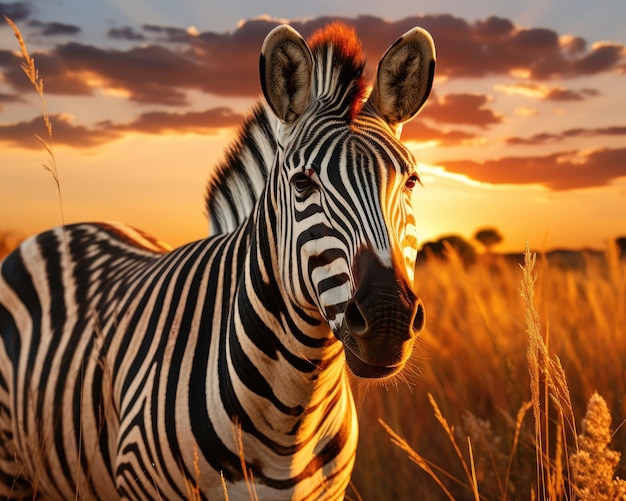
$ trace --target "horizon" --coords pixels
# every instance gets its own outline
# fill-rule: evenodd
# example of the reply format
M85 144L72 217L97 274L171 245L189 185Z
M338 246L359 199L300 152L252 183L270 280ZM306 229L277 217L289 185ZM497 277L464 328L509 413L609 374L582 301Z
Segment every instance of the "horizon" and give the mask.
M14 19L43 78L66 221L117 220L136 226L175 246L206 236L207 224L203 205L205 184L211 168L221 160L244 117L259 96L258 57L263 39L275 24L286 21L306 37L330 18L341 17L355 26L368 58L369 76L385 49L414 24L427 28L436 40L438 63L433 92L422 113L405 125L402 140L416 157L424 189L415 190L414 201L420 245L452 233L472 242L478 228L496 227L504 238L497 252L518 252L528 240L532 248L604 249L607 242L626 234L626 124L623 89L626 72L626 27L615 20L626 17L626 3L595 10L583 20L584 1L533 1L522 7L508 1L495 7L479 1L472 11L459 0L439 2L438 8L409 8L394 0L384 7L359 3L360 15L349 15L357 4L297 6L281 2L260 12L251 2L235 2L213 17L211 7L190 1L174 12L166 2L154 0L123 7L110 0L93 1L91 11L75 0L63 0L57 3L0 2L0 12ZM19 67L19 47L8 24L0 22L0 144L4 148L0 156L0 230L25 237L61 223L55 183L41 167L47 153L34 137L43 129L38 97Z

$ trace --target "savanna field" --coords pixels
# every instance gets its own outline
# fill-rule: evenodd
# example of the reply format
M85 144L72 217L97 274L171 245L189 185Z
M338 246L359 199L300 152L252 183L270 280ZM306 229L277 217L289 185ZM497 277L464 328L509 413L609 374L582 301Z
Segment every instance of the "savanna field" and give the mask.
M419 253L414 288L425 304L427 323L409 364L397 378L378 383L352 380L361 429L355 469L346 499L369 501L402 500L546 500L626 500L626 445L626 251L609 241L603 253L581 252L561 260L528 250L525 255L505 256L486 251L470 263L450 245L437 257L424 250ZM21 236L0 231L0 259L19 243ZM46 167L57 181L54 154Z
M602 256L583 256L583 262L573 267L538 257L533 271L524 278L523 260L508 259L495 255L482 257L473 265L465 266L453 251L447 261L429 259L417 268L416 286L427 308L427 327L406 379L382 388L356 386L357 405L360 409L361 437L353 481L363 500L404 499L558 499L625 499L626 485L615 477L626 477L623 453L626 449L626 382L624 364L626 357L626 262L618 258L618 250L612 247ZM391 435L381 426L380 419L405 442L405 449L390 445ZM523 298L535 275L533 303ZM606 402L607 410L598 398L591 399L595 392ZM591 398L589 419L583 424ZM575 467L584 456L586 466ZM540 420L535 428L534 412ZM534 389L531 393L531 371Z
M624 452L626 448L626 382L624 365L626 350L626 262L613 245L602 255L584 254L575 264L550 260L538 254L533 271L523 259L484 254L472 264L465 264L451 247L445 260L420 254L415 283L427 309L427 327L409 365L399 378L381 386L354 381L354 390L361 430L356 466L347 499L363 500L466 499L505 500L558 499L618 500L626 496ZM5 253L11 239L5 237Z

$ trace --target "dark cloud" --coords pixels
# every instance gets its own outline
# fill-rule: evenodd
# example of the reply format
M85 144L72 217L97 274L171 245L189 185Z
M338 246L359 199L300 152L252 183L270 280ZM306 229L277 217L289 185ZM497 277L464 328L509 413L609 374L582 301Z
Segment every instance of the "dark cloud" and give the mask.
M545 97L546 100L557 101L581 101L591 97L596 97L601 93L596 89L586 88L578 90L567 89L560 87L552 87Z
M625 50L624 45L606 42L595 44L591 51L572 61L572 69L576 75L590 75L606 71L617 67L619 63L624 61L624 54Z
M540 184L552 190L561 191L608 185L612 180L626 176L626 148L616 149L605 148L588 153L571 152L562 152L544 156L522 157L509 157L479 162L467 160L440 162L448 171L465 175L477 181L493 184Z
M0 105L4 104L9 103L21 102L23 100L17 95L13 94L9 94L0 92Z
M145 40L145 36L141 33L135 31L132 27L126 26L127 27L115 28L110 28L106 35L110 38L118 40L139 41Z
M71 69L65 60L53 54L35 52L30 55L34 58L37 69L43 80L46 94L75 95L91 95L93 90L87 81L85 72L80 73ZM11 51L0 50L0 66L5 68L3 73L4 81L19 92L32 91L32 85L25 75L21 67L23 59Z
M103 85L127 91L131 100L144 103L179 105L186 103L186 92L193 89L225 96L251 97L259 95L258 68L259 53L264 37L278 22L266 19L257 19L243 23L232 32L224 33L206 32L192 35L185 29L167 26L143 25L141 33L130 27L111 29L107 34L112 38L142 42L141 46L120 50L75 43L61 44L47 53L34 54L49 93L86 94L93 92L87 79L100 81ZM624 47L619 44L594 44L588 49L584 40L570 37L563 43L556 32L546 29L519 29L508 20L494 17L472 23L450 15L424 15L391 22L373 16L364 16L343 20L354 25L362 38L364 50L369 58L369 74L373 74L379 57L400 35L416 25L423 26L432 33L437 45L438 61L438 75L454 78L509 74L514 71L522 71L536 79L566 78L618 69L624 65ZM20 60L8 61L0 59L7 83L17 89L22 89L27 85L19 67ZM322 17L310 20L292 22L293 26L305 36L329 22L331 18ZM498 122L499 117L485 107L473 109L479 124L487 125Z
M566 36L561 38L561 45L563 50L567 56L576 56L582 54L586 51L587 47L587 43L583 38L579 37L570 36Z
M626 136L626 126L609 126L611 127L587 128L573 128L557 133L539 133L527 138L512 137L506 139L507 144L514 145L541 145L566 140L572 138L587 138L601 136Z
M4 110L6 104L10 104L23 101L22 100L19 96L18 96L14 94L8 94L0 92L0 112Z
M146 24L141 27L146 32L158 35L158 39L162 41L188 43L192 36L184 29L176 27L168 27Z
M491 100L488 96L481 94L460 93L462 94L449 94L441 97L435 96L431 96L423 112L419 117L426 118L443 123L472 125L484 128L502 122L502 116L484 106Z
M82 31L80 27L74 25L70 25L58 22L49 22L45 23L37 20L33 20L28 22L28 26L33 27L39 29L41 34L46 36L67 35L75 35Z
M151 103L177 106L187 104L185 90L201 86L204 75L202 69L198 63L165 47L153 45L121 51L110 49L102 49L79 43L66 43L58 46L51 54L37 53L32 54L45 85L46 92L50 94L89 95L94 93L94 81L98 81L98 86L123 90L129 93L131 100L142 103ZM7 54L0 53L0 64L5 66L5 81L17 89L23 90L30 86L20 67L21 59L11 53Z
M4 26L8 28L8 24L4 22L4 16L8 17L15 23L23 21L29 17L31 13L31 6L23 2L0 2L0 27Z
M120 133L108 131L104 129L90 129L84 126L72 124L70 119L63 115L52 115L50 118L52 122L53 132L53 145L62 145L80 148L91 148L120 137ZM0 124L0 142L10 146L31 149L38 149L42 148L41 144L34 135L37 134L41 137L47 137L47 133L41 117L37 117L30 121L13 124Z
M159 111L144 113L136 120L128 124L120 126L112 126L111 129L155 134L211 133L224 128L233 128L242 124L244 117L228 108L221 107L198 112L172 113Z
M510 20L492 16L485 20L478 20L475 24L475 30L478 36L487 40L497 40L511 35L516 30L514 25Z
M163 112L149 112L141 114L137 119L125 124L117 124L110 121L103 121L92 127L74 124L72 120L66 115L54 115L50 117L53 129L53 144L82 149L89 149L121 138L126 135L134 133L147 134L167 134L172 135L193 133L200 134L214 134L225 128L235 127L243 122L244 117L227 108L217 108L198 112L173 113ZM0 144L30 149L42 148L40 142L36 139L35 133L42 137L47 137L47 132L40 116L29 121L12 124L0 125Z
M116 123L106 120L98 123L90 128L75 124L66 115L53 115L51 119L53 126L53 135L55 144L79 148L91 148L120 138L124 135L133 133L154 134L167 134L171 135L192 133L201 134L214 134L226 128L236 129L244 122L244 116L234 112L229 108L220 107L202 111L174 112L155 111L143 113L129 123ZM431 127L421 120L414 120L404 125L402 133L402 140L424 143L436 142L439 146L457 146L476 139L476 134L460 130L446 130ZM29 121L15 124L0 125L0 143L27 148L37 148L41 145L34 138L34 133L44 137L46 133L41 118L35 118ZM11 96L6 97L7 102L11 101ZM4 96L0 94L0 105Z
M116 123L107 120L99 122L91 128L74 124L72 120L64 115L52 115L54 144L82 149L95 147L134 133L159 135L160 134L172 135L193 133L207 135L214 134L226 128L236 129L244 122L244 116L225 107L220 107L202 111L174 112L155 111L143 113L137 118L127 123ZM441 146L457 146L477 138L475 134L457 130L445 130L431 127L418 119L405 124L402 134L403 141L434 142ZM46 131L40 118L35 118L29 121L15 124L0 125L0 144L32 149L41 147L34 135L46 136ZM4 97L0 93L0 106ZM11 101L11 96L7 95L7 102Z

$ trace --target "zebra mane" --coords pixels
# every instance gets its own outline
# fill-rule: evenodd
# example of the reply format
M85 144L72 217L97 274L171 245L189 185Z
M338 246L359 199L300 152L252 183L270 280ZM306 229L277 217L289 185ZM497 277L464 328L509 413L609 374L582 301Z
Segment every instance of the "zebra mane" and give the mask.
M258 102L238 132L238 136L228 150L225 159L214 168L207 184L205 203L209 224L209 235L234 231L250 214L265 186L265 181L272 166L277 146L275 136L276 118L263 102ZM315 62L313 80L314 99L322 103L324 108L333 109L336 116L343 116L348 123L357 115L362 106L367 87L364 75L365 59L362 53L361 43L352 27L336 21L317 31L307 41Z
M347 121L351 121L358 113L362 106L367 87L364 75L365 59L362 53L361 43L353 27L340 22L335 22L317 31L309 38L308 43L314 58L315 64L313 80L315 86L314 90L315 98L319 101L324 101L337 115L345 117Z
M248 217L263 189L268 173L272 166L277 146L271 113L263 103L259 102L254 107L240 129L238 136L228 149L225 159L214 168L207 184L205 199L205 205L209 223L209 236L222 233L233 231Z

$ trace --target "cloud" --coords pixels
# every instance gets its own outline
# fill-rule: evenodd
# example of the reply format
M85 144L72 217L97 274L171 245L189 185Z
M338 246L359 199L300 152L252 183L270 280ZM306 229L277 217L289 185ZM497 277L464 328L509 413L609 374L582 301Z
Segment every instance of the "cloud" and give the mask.
M118 40L139 41L144 41L145 37L142 33L138 32L133 28L128 26L118 28L110 28L107 33L107 37Z
M522 82L511 84L499 84L494 86L494 89L509 95L519 95L537 99L553 101L581 101L591 97L595 97L600 94L597 89L587 88L576 90L569 89L559 86L552 86L531 82Z
M476 181L494 184L539 184L556 191L561 191L602 186L608 185L612 180L626 176L626 148L616 149L605 148L588 152L570 151L541 156L513 157L508 157L479 162L467 160L440 162L447 171L465 175Z
M75 35L82 31L80 27L74 25L70 25L58 22L49 22L45 23L37 20L33 20L28 22L28 26L41 29L40 33L45 36L68 35Z
M4 110L6 104L12 104L17 102L21 102L23 100L17 95L13 94L9 94L0 92L0 112Z
M74 125L70 117L63 115L53 115L50 117L53 127L53 137L54 145L62 145L80 148L90 148L117 139L121 136L119 132L112 132L105 129L90 129L81 125ZM47 137L47 133L41 117L37 117L29 121L12 124L0 124L0 142L9 146L30 149L39 149L43 147L34 135L37 134L41 137Z
M431 127L418 118L403 125L402 136L402 141L411 141L421 143L434 143L440 146L458 146L472 141L477 139L476 134L460 130L443 130Z
M44 82L46 94L75 95L93 95L93 87L89 85L86 72L81 73L73 70L60 58L46 53L36 52L30 55L35 59L37 68ZM3 82L9 85L19 93L32 91L32 85L24 74L21 67L22 61L21 57L8 50L0 50L0 67L6 68L3 74Z
M159 35L158 39L162 41L184 43L189 43L191 37L196 36L191 34L188 29L184 29L177 27L168 27L146 24L141 27L142 29L147 32Z
M197 112L193 111L181 112L150 111L140 114L137 118L126 123L117 123L107 120L102 121L91 127L75 124L72 116L57 114L51 116L53 127L55 145L62 145L80 149L89 149L121 138L126 135L134 133L158 135L205 134L214 134L226 129L236 129L243 124L244 116L225 107L219 107ZM475 134L459 130L445 130L431 127L420 120L414 120L404 126L402 134L403 141L411 141L421 143L435 143L440 146L456 146L478 139ZM37 117L31 120L12 124L0 125L0 144L30 149L41 148L40 143L34 138L35 133L45 138L46 133L41 118ZM7 102L18 97L0 94L0 106L5 98Z
M262 43L267 33L280 21L266 18L259 18L240 24L234 31L224 33L208 32L198 33L192 29L167 26L145 25L138 29L129 26L109 29L109 38L141 43L123 50L76 43L60 44L48 52L34 54L49 93L74 94L92 94L95 84L120 90L135 102L178 106L187 103L186 93L191 90L233 97L250 97L259 95L258 59ZM402 34L418 24L431 31L436 42L438 57L438 75L450 78L477 78L493 75L523 74L536 79L565 78L617 70L625 64L624 45L610 43L592 44L589 49L583 39L562 39L556 32L546 29L521 29L506 19L492 17L471 23L463 19L449 15L423 15L392 22L371 16L361 16L344 20L354 25L362 39L364 50L369 57L369 73L374 74L379 56ZM15 89L22 89L27 85L19 67L20 61L0 57L6 82ZM290 23L306 37L332 19L326 17ZM486 108L476 108L475 101L473 112L480 126L496 123L500 119ZM442 120L450 120L443 105L438 109ZM13 4L0 4L6 9L20 10ZM470 106L468 94L458 98Z
M610 127L587 128L573 128L557 133L549 133L547 132L539 133L527 138L511 137L506 139L507 144L514 145L540 145L548 143L561 141L572 138L585 138L601 136L626 136L626 126L608 126Z
M213 133L224 128L234 128L242 124L244 119L243 115L233 112L230 108L220 107L199 112L173 113L159 111L143 113L139 118L128 124L120 126L111 126L110 128L115 130L157 134Z
M4 16L6 16L16 23L23 21L29 17L31 13L31 7L27 3L21 2L0 2L0 27L4 26L8 28L8 24L4 22Z
M449 94L441 97L435 96L431 96L420 118L427 118L442 123L474 125L483 128L502 122L502 116L484 106L491 101L489 97L483 94L471 93L460 93L458 94Z
M226 129L237 129L244 121L244 116L225 107L219 107L200 111L175 112L153 111L142 113L135 119L126 123L117 123L107 120L102 121L91 127L75 124L72 116L57 114L51 116L53 127L55 145L62 145L80 149L89 149L121 138L126 135L134 133L158 135L205 134L214 134ZM457 146L479 139L476 134L460 130L446 130L431 127L419 119L405 124L402 133L402 140L423 143L435 143L439 146ZM45 138L46 133L41 118L36 117L31 120L12 124L0 125L0 143L29 149L40 148L40 143L34 138L35 133ZM7 94L6 100L10 101L14 98ZM0 93L0 105L4 98Z
M61 145L81 149L89 149L121 138L131 133L176 135L193 133L198 134L214 134L226 128L234 128L243 122L244 117L227 108L216 108L198 112L172 113L159 111L143 113L136 119L128 123L118 124L108 121L103 121L92 127L74 124L72 116L57 114L50 116L53 127L53 141L55 146ZM39 141L35 138L35 134L45 137L48 136L40 116L31 120L12 124L0 125L0 144L29 149L41 148Z
M9 94L0 92L0 106L4 103L11 103L20 102L23 100L17 95L13 94Z
M572 61L572 68L577 75L589 75L599 73L617 67L619 63L623 63L625 50L624 45L615 43L605 42L600 42L593 45L591 51L578 59Z

